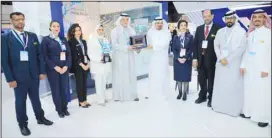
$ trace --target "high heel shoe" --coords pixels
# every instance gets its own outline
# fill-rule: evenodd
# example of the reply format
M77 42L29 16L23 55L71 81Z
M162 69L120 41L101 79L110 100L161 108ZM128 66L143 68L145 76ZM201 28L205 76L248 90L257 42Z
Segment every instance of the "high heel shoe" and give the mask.
M86 108L90 107L87 105L81 105L79 102L79 107Z

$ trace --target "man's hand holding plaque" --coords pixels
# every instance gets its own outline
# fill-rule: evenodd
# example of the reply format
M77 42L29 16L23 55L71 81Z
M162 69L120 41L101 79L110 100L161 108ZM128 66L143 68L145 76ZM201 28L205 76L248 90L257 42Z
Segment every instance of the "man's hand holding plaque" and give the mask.
M132 49L135 49L138 54L140 51L140 49L148 47L147 46L147 44L146 35L134 35L136 36L131 36L130 39L130 43L132 47Z

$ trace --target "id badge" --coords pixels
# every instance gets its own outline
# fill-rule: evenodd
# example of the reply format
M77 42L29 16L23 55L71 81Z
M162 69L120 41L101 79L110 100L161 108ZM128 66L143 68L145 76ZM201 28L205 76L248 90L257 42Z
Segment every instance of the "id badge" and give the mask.
M180 57L182 57L186 55L186 49L183 49L183 47L180 51Z
M65 52L61 52L60 55L60 59L61 61L65 61L66 60L66 56Z
M20 61L28 61L28 52L26 51L20 51Z
M251 47L250 46L249 53L249 54L253 56L257 54L256 53L255 48Z
M207 40L203 40L202 43L202 47L203 49L207 49L208 43L208 41Z
M84 63L85 63L89 62L87 60L87 56L84 56Z

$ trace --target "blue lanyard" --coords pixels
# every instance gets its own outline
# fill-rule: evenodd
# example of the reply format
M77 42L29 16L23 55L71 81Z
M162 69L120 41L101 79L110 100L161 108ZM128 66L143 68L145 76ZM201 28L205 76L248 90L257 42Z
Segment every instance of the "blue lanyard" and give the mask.
M22 41L19 35L18 35L16 31L12 30L15 35L16 39L20 41L20 43L23 45L24 51L27 47L28 40L28 36L25 32L26 37L25 35L26 39L26 41L24 44L23 39Z
M127 32L124 31L123 33L124 37L127 42L127 45L130 45L130 42L129 37L127 33Z
M184 44L185 40L185 36L183 37L180 36L180 40L183 48L185 47Z
M85 51L84 46L81 40L78 40L79 43L81 47L83 54L84 55L85 55Z

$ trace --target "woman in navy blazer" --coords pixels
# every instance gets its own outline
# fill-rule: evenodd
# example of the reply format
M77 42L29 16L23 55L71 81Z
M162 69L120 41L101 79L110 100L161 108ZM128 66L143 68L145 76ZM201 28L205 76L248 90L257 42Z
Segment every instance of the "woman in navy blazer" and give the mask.
M58 36L60 31L60 26L58 22L54 21L53 20L50 24L50 29L49 29L51 32L49 36L45 36L41 42L42 50L44 57L46 65L46 70L50 86L54 104L60 118L62 118L65 116L69 116L70 114L67 109L67 100L66 93L69 92L68 86L69 84L68 79L69 69L71 66L71 58L70 49L68 43L65 38L61 38Z
M174 60L173 64L174 70L174 80L177 81L179 92L177 99L181 99L182 96L183 98L184 102L187 98L187 94L189 90L189 82L191 81L192 67L192 56L193 40L193 36L189 33L187 32L188 22L184 20L180 20L178 23L178 35L173 38L173 48ZM183 91L182 89L183 86Z

